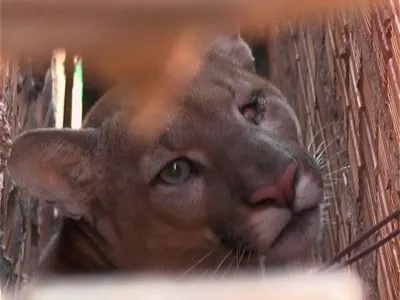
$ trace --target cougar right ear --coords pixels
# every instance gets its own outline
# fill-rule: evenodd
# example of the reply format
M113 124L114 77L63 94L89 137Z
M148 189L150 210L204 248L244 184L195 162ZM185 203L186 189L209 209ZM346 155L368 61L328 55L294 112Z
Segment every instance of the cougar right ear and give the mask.
M238 33L233 35L220 37L216 40L214 44L212 53L222 57L229 60L236 65L249 71L255 71L254 57L253 57L251 49L249 46Z

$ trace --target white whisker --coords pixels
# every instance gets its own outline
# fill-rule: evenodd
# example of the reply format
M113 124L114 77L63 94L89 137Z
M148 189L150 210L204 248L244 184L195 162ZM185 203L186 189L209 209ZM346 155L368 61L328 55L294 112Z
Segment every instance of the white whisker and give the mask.
M209 271L208 267L198 278L200 281Z
M240 256L238 264L238 268L239 268L242 261L243 261L244 255L246 251L244 250L243 250Z
M307 149L309 152L310 150L310 149L315 140L319 134L323 132L323 130L324 130L330 127L331 126L338 124L339 124L341 123L336 121L334 122L333 122L319 129L314 135L315 136L312 136L308 146Z
M329 176L329 178L330 178L332 174L336 174L337 173L342 172L351 168L351 166L347 166L340 168L327 174L325 174L323 178L325 179L326 178Z
M261 256L259 262L261 273L261 274L263 278L266 274L265 260L265 256Z
M222 275L222 278L224 278L226 274L227 274L230 269L231 271L232 266L234 262L234 260L232 260L225 270Z
M325 186L326 185L330 185L328 184L335 185L338 183L344 182L344 179L343 178L335 177L329 177L331 178L327 177L329 178L324 178L323 182Z
M327 160L329 160L337 156L347 152L347 150L343 150L339 151L327 157Z
M227 259L228 259L231 254L232 254L233 250L230 250L224 257L218 265L214 271L212 275L213 276L215 275L222 266Z
M325 145L325 146L321 151L320 149L320 154L326 153L330 146L335 142L338 142L336 141L338 140L334 139L327 144L326 143L327 141L322 142L321 145Z
M212 250L207 253L207 254L200 258L197 262L184 272L179 276L182 277L189 273L191 271L199 265L207 258L213 253L213 250Z

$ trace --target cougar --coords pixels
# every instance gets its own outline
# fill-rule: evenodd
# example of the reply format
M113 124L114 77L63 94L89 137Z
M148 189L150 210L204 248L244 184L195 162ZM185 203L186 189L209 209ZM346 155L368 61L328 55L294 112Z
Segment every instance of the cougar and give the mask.
M15 139L8 163L8 171L16 185L27 190L33 196L53 204L62 214L64 219L62 228L39 268L42 272L61 275L118 272L169 272L173 274L202 274L233 270L259 270L260 260L265 265L278 265L297 260L309 252L316 242L320 229L320 205L323 198L323 181L319 166L303 146L301 131L297 117L281 92L270 83L256 74L250 48L241 37L225 37L217 40L207 55L201 70L187 88L179 92L179 106L163 113L166 120L160 133L155 136L151 136L133 126L137 112L134 105L127 110L120 94L111 92L105 95L91 110L86 117L82 129L37 129L27 131Z

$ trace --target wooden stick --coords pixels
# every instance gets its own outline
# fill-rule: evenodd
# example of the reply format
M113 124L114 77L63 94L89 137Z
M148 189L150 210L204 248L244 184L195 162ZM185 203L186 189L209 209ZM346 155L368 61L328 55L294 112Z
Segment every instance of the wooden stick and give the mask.
M61 49L54 50L54 53L52 59L51 67L53 84L52 98L52 102L55 109L55 128L63 128L64 115L65 93L65 81L64 64L66 55L65 51Z
M83 102L82 95L83 86L82 77L82 66L81 57L74 55L74 70L73 89L72 93L71 114L71 129L77 129L81 128L82 124L82 117L83 111L82 105L83 107L82 100Z

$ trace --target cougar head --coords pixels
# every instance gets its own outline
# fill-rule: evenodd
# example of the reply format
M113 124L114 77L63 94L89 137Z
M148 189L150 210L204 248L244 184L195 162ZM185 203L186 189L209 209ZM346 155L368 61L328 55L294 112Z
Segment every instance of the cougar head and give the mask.
M320 204L323 198L322 176L313 158L303 146L300 127L295 113L279 90L255 73L252 54L248 46L240 37L226 37L217 40L207 56L200 72L187 88L178 93L179 105L164 112L165 122L159 135L151 136L133 126L137 111L120 109L123 105L111 96L105 97L86 119L85 127L79 130L61 129L42 129L27 131L15 140L8 166L9 174L19 186L26 188L34 195L52 203L69 219L78 224L85 224L105 241L103 247L108 258L118 269L133 271L168 271L181 272L225 269L231 266L246 267L259 266L259 257L268 265L300 259L316 242L320 227ZM104 116L100 123L96 115Z

